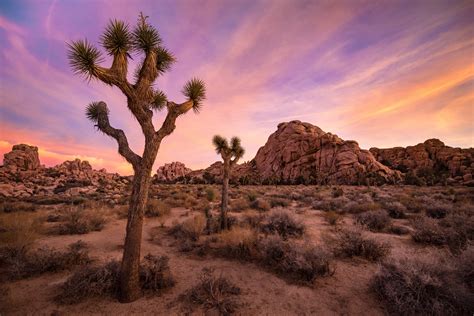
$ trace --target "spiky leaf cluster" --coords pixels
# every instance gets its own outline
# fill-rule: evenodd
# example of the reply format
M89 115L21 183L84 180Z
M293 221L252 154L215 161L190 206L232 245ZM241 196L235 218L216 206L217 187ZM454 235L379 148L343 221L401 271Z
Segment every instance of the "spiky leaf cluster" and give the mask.
M146 22L147 17L142 14L140 14L139 20L138 24L132 33L132 45L135 50L143 51L143 52L147 53L153 49L156 49L161 43L161 39L157 30L151 25Z
M160 90L156 90L158 91L154 91L153 100L152 105L151 103L151 108L155 110L161 110L165 107L167 102L167 98L166 94L162 91Z
M193 78L186 83L182 91L182 92L188 99L193 101L193 109L195 112L199 112L199 111L202 106L202 101L205 100L206 96L206 91L205 84L203 80L197 78Z
M104 102L91 102L86 108L86 117L93 122L96 123L98 122L100 116L106 114L104 115L109 115L109 110Z
M107 51L109 55L116 55L122 53L126 53L130 50L131 46L131 35L128 26L125 22L117 20L111 20L107 26L101 38L102 45Z
M230 158L234 157L234 161L239 160L244 155L245 151L241 145L241 141L238 137L234 137L231 139L230 146L226 139L218 134L213 137L213 143L215 147L216 153L222 155L226 155Z
M162 74L163 73L167 71L171 68L171 66L176 60L174 56L170 51L165 48L160 46L156 48L155 53L156 51L156 59L157 61L156 66L158 73Z
M227 140L223 137L219 135L215 135L213 138L213 142L217 154L222 154L224 151L228 150L229 146Z
M240 138L236 137L233 137L231 140L231 150L232 154L235 158L239 159L244 156L245 151L241 145L241 141Z
M96 71L97 65L103 60L100 51L91 44L86 40L78 40L67 44L68 46L68 57L70 65L73 70L76 74L85 76L89 80L93 77Z

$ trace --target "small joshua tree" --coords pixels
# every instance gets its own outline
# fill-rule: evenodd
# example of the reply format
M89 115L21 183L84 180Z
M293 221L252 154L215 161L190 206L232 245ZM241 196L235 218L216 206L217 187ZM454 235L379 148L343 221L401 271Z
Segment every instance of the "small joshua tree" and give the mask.
M213 143L215 147L217 153L221 155L223 159L223 170L222 199L221 203L220 224L220 229L227 229L228 227L227 219L228 197L229 179L231 174L232 168L237 162L244 154L244 149L242 148L240 139L237 137L232 137L230 147L226 139L216 134L213 139Z
M124 132L111 126L109 119L109 110L105 102L93 102L86 107L86 116L94 123L98 130L115 139L118 144L118 152L133 166L134 176L129 208L124 249L120 273L120 302L131 302L141 296L139 277L140 254L144 209L147 201L152 169L162 140L174 131L176 118L190 110L199 111L205 98L205 83L197 78L187 82L182 91L188 100L180 104L169 101L164 93L153 86L158 76L167 71L176 58L163 46L157 30L147 22L147 17L140 14L136 27L131 31L125 22L114 20L110 21L101 38L101 44L113 60L110 69L99 66L103 59L100 51L86 40L71 41L68 45L68 58L75 73L84 76L87 80L96 79L106 84L118 87L127 98L127 107L139 123L145 139L144 151L141 156L135 153L129 146L127 138ZM127 79L128 61L132 52L143 57L136 71L134 83L130 83ZM156 131L153 122L153 113L164 109L168 111L161 128Z

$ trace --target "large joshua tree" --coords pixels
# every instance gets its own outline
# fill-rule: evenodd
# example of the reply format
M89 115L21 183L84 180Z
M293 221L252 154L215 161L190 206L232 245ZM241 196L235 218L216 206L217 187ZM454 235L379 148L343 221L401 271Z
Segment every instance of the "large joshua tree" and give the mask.
M213 139L213 143L215 147L217 154L220 154L223 160L223 176L221 205L220 216L220 229L228 229L227 215L228 201L228 197L229 179L231 174L232 168L243 155L245 151L241 145L241 141L238 137L234 137L231 139L230 146L226 139L216 134Z
M132 31L125 22L116 20L110 21L101 37L100 43L113 61L109 69L100 65L103 59L100 51L86 40L68 42L68 58L75 73L84 76L87 80L96 79L108 85L117 86L127 98L127 107L139 123L145 139L144 149L141 157L130 148L126 135L123 130L112 127L109 121L109 109L104 101L90 103L86 109L86 116L94 123L98 130L115 139L118 145L118 151L133 167L134 175L126 229L126 235L120 274L120 302L131 302L141 296L139 277L140 254L144 209L147 201L152 169L162 140L174 131L176 118L190 110L199 111L205 98L205 83L198 79L192 79L186 83L182 91L187 99L183 104L169 101L163 92L155 88L154 83L157 78L169 69L175 59L171 52L162 46L162 41L156 28L149 24L146 17L140 14L137 24ZM128 62L133 52L142 58L135 72L135 78L132 83L127 80ZM164 109L168 112L160 128L155 130L153 119L154 111L160 111Z

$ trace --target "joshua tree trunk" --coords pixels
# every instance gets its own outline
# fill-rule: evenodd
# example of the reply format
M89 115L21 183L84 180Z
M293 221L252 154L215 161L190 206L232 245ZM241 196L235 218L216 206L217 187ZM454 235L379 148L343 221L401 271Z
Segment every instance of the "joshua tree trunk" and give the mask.
M229 186L230 168L230 160L224 160L223 181L222 191L221 206L220 227L223 231L224 230L228 228L227 214L228 202L228 190Z
M144 211L148 195L148 189L150 181L150 177L145 170L138 170L134 176L132 193L130 201L123 256L122 260L120 278L120 302L130 302L135 300L141 296L141 292L139 278L139 268L142 230Z
M140 255L143 221L145 207L147 203L152 169L153 164L156 158L160 142L156 138L146 143L141 166L136 168L133 183L132 192L130 200L123 257L122 258L120 278L120 302L132 302L141 296L141 292L139 276L140 260Z

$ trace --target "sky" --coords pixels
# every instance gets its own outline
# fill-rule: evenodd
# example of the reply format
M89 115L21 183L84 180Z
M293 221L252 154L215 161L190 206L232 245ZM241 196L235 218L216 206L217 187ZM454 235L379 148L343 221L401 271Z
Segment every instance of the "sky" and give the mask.
M85 116L85 108L91 101L104 101L109 105L111 125L125 131L132 149L141 155L144 141L138 124L126 107L126 99L119 90L96 81L89 82L73 74L67 59L67 42L86 38L98 47L101 34L110 19L124 20L133 28L141 11L159 31L165 45L178 59L169 72L158 78L156 84L174 102L186 101L180 91L189 78L198 77L206 81L207 99L199 115L192 112L178 118L176 130L162 142L155 166L178 160L194 169L203 168L220 159L214 151L211 140L216 133L226 137L239 136L246 151L243 161L252 159L280 122L299 120L313 124L344 139L356 140L363 149L414 145L430 138L438 138L452 147L474 147L474 1L436 0L385 1L339 0L330 1L280 0L157 1L83 0L1 0L0 5L0 159L18 142L38 146L41 163L50 166L76 158L88 160L95 169L103 168L126 175L132 174L132 167L118 154L115 140L99 133ZM154 114L155 128L160 128L165 113ZM129 68L133 69L140 57L134 55ZM105 59L104 66L110 66L110 59Z

